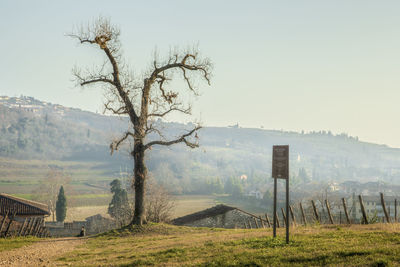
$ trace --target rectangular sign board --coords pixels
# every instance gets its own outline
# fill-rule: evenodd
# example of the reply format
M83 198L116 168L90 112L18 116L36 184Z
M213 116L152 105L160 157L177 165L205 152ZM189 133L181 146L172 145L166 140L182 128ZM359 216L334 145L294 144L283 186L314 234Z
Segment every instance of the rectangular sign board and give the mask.
M287 145L281 145L277 146L273 146L273 150L272 169L272 177L274 178L287 179L289 178L289 146Z

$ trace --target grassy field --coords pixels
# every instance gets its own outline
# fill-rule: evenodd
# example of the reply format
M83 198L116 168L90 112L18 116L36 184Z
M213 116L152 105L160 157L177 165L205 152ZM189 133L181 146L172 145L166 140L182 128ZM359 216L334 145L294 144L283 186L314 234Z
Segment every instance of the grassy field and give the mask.
M109 193L109 184L117 173L111 176L107 172L108 170L102 167L103 163L97 162L58 161L26 160L19 160L0 157L0 183L1 191L11 194L19 194L26 195L29 199L29 195L37 188L49 172L50 168L55 168L61 170L71 178L69 190L71 194L79 195L83 193L98 194L102 194Z
M87 195L75 196L80 199L78 203L83 203L80 205L76 205L67 208L67 214L66 221L81 221L90 216L98 214L107 215L108 204L111 199L111 195L98 195ZM211 195L193 195L189 196L178 196L174 197L174 202L175 204L172 216L174 218L182 216L205 209L216 205L216 197ZM48 216L47 220L51 220L52 218Z
M291 241L289 245L285 245L283 229L278 230L279 239L272 239L271 229L258 229L254 230L236 229L231 230L198 228L178 227L167 225L148 225L142 228L127 229L108 233L89 239L86 244L76 249L72 252L61 256L56 260L60 264L71 264L75 266L149 266L153 265L172 266L327 266L395 266L400 265L400 225L391 225L378 224L367 226L328 226L300 227L292 229Z
M189 214L209 208L221 203L238 207L250 212L254 212L256 214L263 214L263 210L252 207L239 202L234 202L227 197L211 195L183 195L179 196L174 196L174 208L172 214L172 218L183 216ZM97 214L107 214L108 203L110 202L112 196L108 194L100 195L102 194L85 194L87 195L72 196L72 200L79 201L67 209L67 214L66 221L83 220L88 217Z

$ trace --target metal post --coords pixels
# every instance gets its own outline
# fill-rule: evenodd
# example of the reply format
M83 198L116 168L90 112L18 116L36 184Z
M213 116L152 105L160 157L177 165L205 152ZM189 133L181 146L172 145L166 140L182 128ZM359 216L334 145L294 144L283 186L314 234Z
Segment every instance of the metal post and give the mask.
M286 182L286 242L288 245L289 241L289 209L289 177L287 177Z
M273 207L274 211L273 212L274 216L273 221L273 237L276 238L276 233L277 215L277 178L274 178L274 194Z

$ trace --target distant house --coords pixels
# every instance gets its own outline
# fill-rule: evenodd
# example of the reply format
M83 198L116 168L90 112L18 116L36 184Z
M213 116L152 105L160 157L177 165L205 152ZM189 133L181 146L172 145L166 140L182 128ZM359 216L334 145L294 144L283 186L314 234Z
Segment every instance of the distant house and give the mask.
M246 195L248 196L253 197L257 199L263 199L263 193L261 191L257 190L253 190L251 191Z
M235 207L232 207L221 204L211 208L181 217L177 218L172 221L172 224L181 226L204 227L227 228L245 228L245 224L251 224L254 228L256 225L254 218L256 220L258 225L266 224L266 221L262 220L262 224L259 217L255 215L242 210Z

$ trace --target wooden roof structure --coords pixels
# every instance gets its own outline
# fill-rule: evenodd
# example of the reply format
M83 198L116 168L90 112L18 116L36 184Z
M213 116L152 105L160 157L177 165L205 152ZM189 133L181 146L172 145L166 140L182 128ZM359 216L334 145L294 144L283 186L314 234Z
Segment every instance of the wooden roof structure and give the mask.
M212 217L223 214L232 210L237 210L252 217L259 219L259 217L255 215L242 210L238 208L221 204L208 209L207 209L194 213L181 217L172 220L172 224L177 225L184 225L184 224L207 218Z
M45 204L25 199L9 195L4 193L0 193L0 215L4 215L8 214L11 215L15 214L15 216L45 216L50 215L48 206Z

